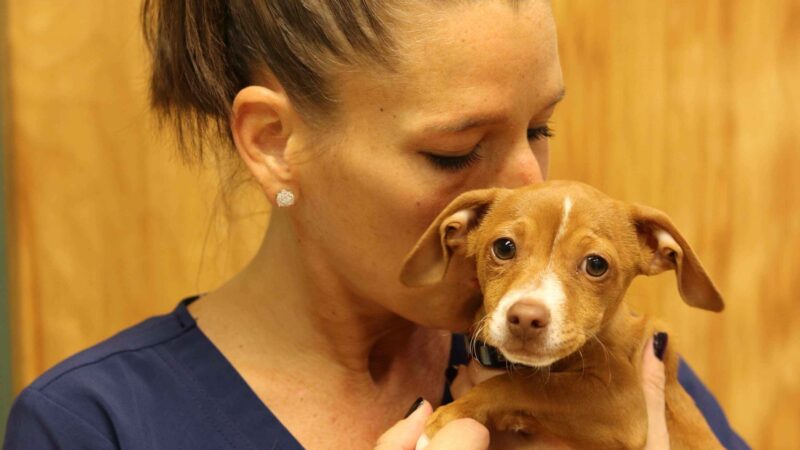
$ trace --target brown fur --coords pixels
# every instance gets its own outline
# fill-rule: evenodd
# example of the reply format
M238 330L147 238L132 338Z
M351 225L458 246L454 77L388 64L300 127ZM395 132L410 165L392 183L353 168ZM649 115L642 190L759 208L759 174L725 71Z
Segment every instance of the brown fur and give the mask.
M407 285L436 283L444 275L452 255L460 254L475 261L476 273L485 301L476 316L477 337L532 367L515 366L507 373L482 382L454 402L438 409L427 422L426 435L431 437L450 420L469 416L496 430L520 430L554 435L578 448L637 449L646 446L647 416L641 377L642 351L655 329L652 319L634 314L622 300L631 280L639 274L652 275L667 270L676 270L679 293L689 305L720 312L724 303L688 244L664 214L654 209L617 201L582 183L558 181L512 190L495 189L467 192L455 200L442 212L409 255L401 277ZM522 338L506 333L501 341L483 326L507 293L540 282L547 273L556 275L564 292L563 325L552 336L536 334ZM677 381L678 356L670 345L665 353L667 421L672 449L704 449L721 448L697 407ZM610 265L604 276L590 277L581 265L587 255L601 255ZM500 260L492 250L492 243L501 236L514 239L517 254L510 260ZM573 204L561 236L565 197L569 197Z

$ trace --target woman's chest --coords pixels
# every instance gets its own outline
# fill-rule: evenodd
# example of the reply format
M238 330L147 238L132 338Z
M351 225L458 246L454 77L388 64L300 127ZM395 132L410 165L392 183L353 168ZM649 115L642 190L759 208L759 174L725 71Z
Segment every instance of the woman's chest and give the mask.
M435 398L437 403L443 392L443 380L436 376L422 383L404 383L391 386L375 386L363 381L342 379L334 377L312 376L276 371L268 375L244 372L243 376L264 405L294 439L306 448L321 449L372 449L379 436L396 422L400 420L417 397Z

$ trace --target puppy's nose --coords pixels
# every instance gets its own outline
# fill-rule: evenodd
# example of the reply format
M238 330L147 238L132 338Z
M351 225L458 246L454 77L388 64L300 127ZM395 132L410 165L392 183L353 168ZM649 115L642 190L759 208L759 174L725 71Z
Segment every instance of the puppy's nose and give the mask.
M536 301L523 300L517 302L508 309L507 316L507 320L509 328L513 333L527 335L535 333L542 330L548 326L550 321L550 314L548 309L542 304Z

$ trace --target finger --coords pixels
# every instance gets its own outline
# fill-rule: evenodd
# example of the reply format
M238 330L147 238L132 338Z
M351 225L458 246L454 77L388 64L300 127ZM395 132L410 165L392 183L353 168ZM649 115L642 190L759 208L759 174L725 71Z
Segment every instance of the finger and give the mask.
M468 372L474 386L475 385L494 377L508 372L504 369L492 369L484 367L474 359L472 359L469 364L468 368Z
M466 365L457 365L457 374L450 386L451 393L454 399L458 399L475 385L469 374L469 370Z
M423 403L406 418L398 422L381 435L376 444L376 450L414 450L418 439L422 435L427 418L432 414L432 407L427 401L423 401Z
M665 388L666 377L664 364L656 355L654 348L654 339L650 338L647 343L642 356L642 378L648 418L648 433L646 450L660 450L669 448L669 439L666 421ZM666 333L655 341L664 343L661 349L662 356L666 345Z
M426 448L426 450L484 450L488 449L489 443L489 433L488 429L478 422L473 419L467 418L462 418L450 422L437 433Z
M477 384L480 382L481 374L481 370L483 368L480 363L478 363L476 359L471 359L467 367L467 372L473 384Z

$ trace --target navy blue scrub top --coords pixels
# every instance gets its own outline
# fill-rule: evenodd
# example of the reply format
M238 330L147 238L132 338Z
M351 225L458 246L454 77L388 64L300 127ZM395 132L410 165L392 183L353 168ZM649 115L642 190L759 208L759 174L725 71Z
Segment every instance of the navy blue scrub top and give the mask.
M4 446L4 450L59 449L130 449L263 449L286 450L303 448L260 400L225 358L201 331L187 309L187 305L199 297L195 296L181 301L172 313L151 318L120 333L107 340L64 361L48 371L21 392L11 409ZM729 449L749 448L730 427L719 405L687 365L682 364L679 374L680 381L696 402L722 443ZM450 364L464 364L467 358L462 339L454 336ZM452 400L446 385L444 401Z

